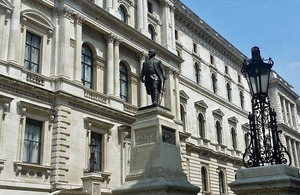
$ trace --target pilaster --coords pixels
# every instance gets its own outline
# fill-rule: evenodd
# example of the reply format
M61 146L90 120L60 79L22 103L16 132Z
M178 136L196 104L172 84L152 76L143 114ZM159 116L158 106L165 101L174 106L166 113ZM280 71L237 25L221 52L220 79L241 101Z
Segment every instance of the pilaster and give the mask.
M107 60L106 58L107 63L106 70L107 70L106 74L107 74L106 88L108 96L109 95L113 95L114 91L113 86L114 88L114 69L113 71L114 65L114 51L113 53L114 47L114 38L112 34L110 34L106 37L107 39Z
M120 38L115 38L114 47L114 95L117 97L119 97L120 91L120 86L119 77L120 71L119 73L120 66L119 47L121 40Z
M66 77L70 78L70 74L71 72L69 64L70 54L70 33L68 33L71 27L71 21L72 11L67 7L61 7L59 11L59 16L60 24L61 24L58 31L58 43L57 41L58 47L58 57L57 64L58 66L57 71L57 75Z
M82 44L82 23L85 19L84 17L78 14L77 13L74 17L75 33L75 58L73 75L73 79L79 82L81 82L81 56L82 50L81 52Z
M8 55L7 60L10 62L19 64L19 55L20 54L19 50L21 34L20 27L20 22L21 4L21 0L14 0L13 3L14 8L12 12L11 18L10 29L8 51Z
M140 80L138 83L139 83L139 89L140 91L139 96L140 94L139 100L140 98L139 106L142 107L146 106L147 104L147 98L146 89L144 83L143 84ZM142 52L139 54L140 66L140 73L141 73L143 66L143 62L145 61L146 57L146 52Z

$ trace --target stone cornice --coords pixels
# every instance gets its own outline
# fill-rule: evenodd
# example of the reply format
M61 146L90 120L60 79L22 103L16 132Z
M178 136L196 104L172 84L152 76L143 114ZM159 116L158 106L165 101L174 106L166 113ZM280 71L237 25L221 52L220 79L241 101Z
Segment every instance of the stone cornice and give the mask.
M182 21L185 25L185 26L191 30L199 37L215 48L222 54L233 62L239 66L243 65L242 64L242 61L247 57L242 54L238 49L233 46L224 38L220 35L211 27L206 23L198 16L193 12L179 0L174 0L175 10L175 18L180 21Z

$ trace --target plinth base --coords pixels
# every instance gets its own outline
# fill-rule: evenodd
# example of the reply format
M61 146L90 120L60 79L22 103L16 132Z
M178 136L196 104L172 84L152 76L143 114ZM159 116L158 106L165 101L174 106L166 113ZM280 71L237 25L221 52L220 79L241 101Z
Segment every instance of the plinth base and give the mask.
M299 170L294 167L290 167L286 165L274 165L270 166L258 167L242 169L237 170L237 179L233 182L229 184L233 192L238 195L254 195L252 194L259 195L300 195L300 177Z
M112 190L114 195L196 195L200 190L199 188L189 183L182 169L180 152L178 128L173 119L174 117L169 110L162 107L149 106L141 109L140 108L136 115L136 121L132 126L132 140L130 170L129 176L128 174L123 185Z

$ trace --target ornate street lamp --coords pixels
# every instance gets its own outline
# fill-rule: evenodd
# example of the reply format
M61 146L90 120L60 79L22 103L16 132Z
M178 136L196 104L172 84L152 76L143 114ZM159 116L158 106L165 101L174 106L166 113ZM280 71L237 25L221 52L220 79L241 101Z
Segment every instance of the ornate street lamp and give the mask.
M242 68L242 74L246 77L252 97L252 113L249 114L250 129L246 136L249 136L250 143L248 145L243 156L243 162L246 167L251 167L278 164L286 164L290 165L290 155L279 139L279 134L283 132L277 129L276 114L274 110L271 109L268 93L270 73L272 67L274 63L271 58L268 59L266 64L260 55L260 51L258 47L254 47L251 49L252 55L252 59L248 63L245 59Z
M95 172L96 170L96 161L95 154L97 147L97 146L94 139L93 138L89 146L90 148L90 160L89 158L90 163L89 168L89 172Z

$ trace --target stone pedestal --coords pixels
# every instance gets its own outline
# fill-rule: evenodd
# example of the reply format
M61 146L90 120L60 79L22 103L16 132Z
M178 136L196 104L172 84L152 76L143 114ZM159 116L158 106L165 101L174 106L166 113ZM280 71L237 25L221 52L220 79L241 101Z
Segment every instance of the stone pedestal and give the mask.
M100 183L103 178L98 174L96 173L85 173L81 179L83 183L83 185L82 189L83 193L91 195L101 195L101 188Z
M184 195L196 195L200 189L188 182L186 176L182 170L179 142L179 135L177 126L173 121L174 116L172 115L170 111L162 107L147 106L139 110L136 115L136 121L132 126L132 143L130 169L130 173L126 178L124 184L117 188L113 189L113 194L116 195Z
M233 192L238 195L296 195L300 195L300 177L299 170L294 167L290 167L286 165L274 165L270 166L258 167L241 169L237 170L237 179L233 182L229 184Z

